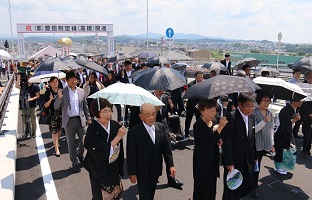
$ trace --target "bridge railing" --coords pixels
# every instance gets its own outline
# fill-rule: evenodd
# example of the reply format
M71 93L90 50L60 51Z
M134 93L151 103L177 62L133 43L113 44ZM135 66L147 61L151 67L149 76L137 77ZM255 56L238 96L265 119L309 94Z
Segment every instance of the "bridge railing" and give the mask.
M0 130L1 130L6 113L7 109L7 107L9 100L12 89L12 88L14 84L15 73L13 73L6 85L5 88L2 93L0 97Z

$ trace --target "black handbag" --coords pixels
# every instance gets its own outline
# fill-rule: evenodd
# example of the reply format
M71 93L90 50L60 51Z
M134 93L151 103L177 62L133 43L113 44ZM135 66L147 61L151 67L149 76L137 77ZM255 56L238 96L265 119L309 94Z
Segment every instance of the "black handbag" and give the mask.
M47 125L51 124L51 116L50 109L48 108L46 108L43 106L40 113L39 124L49 124Z

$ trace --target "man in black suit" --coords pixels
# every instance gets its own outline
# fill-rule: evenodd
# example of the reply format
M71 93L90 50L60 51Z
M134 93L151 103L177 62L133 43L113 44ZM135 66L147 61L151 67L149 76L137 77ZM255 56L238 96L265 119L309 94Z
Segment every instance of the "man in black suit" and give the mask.
M131 76L134 71L132 68L132 64L131 61L128 60L124 62L125 66L125 69L122 69L120 72L116 77L116 81L118 81L124 83L130 83L130 85L133 81L132 77ZM125 115L125 126L128 126L128 110L129 106L126 106Z
M222 64L227 68L230 75L234 75L233 74L231 67L230 54L228 53L225 54L225 59L220 62Z
M134 69L132 69L132 65L131 61L127 60L126 62L125 60L125 69L122 69L118 75L117 74L116 80L121 82L124 83L132 83L132 79L131 76L134 71Z
M185 128L185 137L189 137L189 131L191 122L194 114L195 114L197 120L200 116L200 114L198 108L199 99L188 99L186 106L186 111ZM195 84L203 81L203 72L201 71L196 71L194 75L195 75L195 80L191 81L188 85L188 88Z
M171 177L175 177L176 171L174 167L173 158L170 141L168 136L169 134L164 125L160 123L156 122L156 112L154 106L151 104L145 103L140 108L140 117L142 122L129 130L127 138L127 160L128 174L129 178L132 183L138 183L139 195L140 200L150 200L154 199L154 196L158 179L162 172L163 157L164 158L166 165L169 166Z
M257 152L255 146L255 139L254 118L253 114L255 98L253 97L252 93L241 92L238 97L238 105L237 109L227 114L227 118L228 122L222 131L221 135L223 142L222 148L223 148L224 181L223 200L237 200L245 196L252 191L251 195L255 197L257 196L255 190L253 190L254 186L253 181L253 173L255 168L255 164L257 159ZM242 174L244 180L241 186L235 190L230 190L226 183L226 177L229 171L232 171L234 168L239 170Z

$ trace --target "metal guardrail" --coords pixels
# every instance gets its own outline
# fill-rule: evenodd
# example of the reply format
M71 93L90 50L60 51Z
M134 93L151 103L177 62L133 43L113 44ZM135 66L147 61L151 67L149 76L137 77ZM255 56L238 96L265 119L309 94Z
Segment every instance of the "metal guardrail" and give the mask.
M11 77L7 83L5 88L3 92L0 97L0 131L2 127L2 126L6 124L3 124L4 119L6 115L7 107L7 106L9 102L10 95L14 84L15 73L13 73Z

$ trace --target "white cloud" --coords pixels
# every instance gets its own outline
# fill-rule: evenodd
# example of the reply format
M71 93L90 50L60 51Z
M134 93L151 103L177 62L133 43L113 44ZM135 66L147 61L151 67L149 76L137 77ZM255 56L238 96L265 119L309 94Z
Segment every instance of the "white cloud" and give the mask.
M312 2L303 0L298 1L286 0L238 0L234 1L230 0L156 0L148 0L149 4L149 31L151 32L164 34L166 28L171 27L177 32L182 33L190 33L236 39L255 39L259 40L266 39L276 41L278 32L283 32L283 42L300 43L312 43L311 33L312 27L310 21L312 17L312 13L310 10ZM74 1L66 0L59 1L35 0L10 0L14 36L16 36L16 23L110 23L114 24L114 35L131 34L141 34L146 32L146 7L147 0L90 0L86 1L78 0ZM10 36L10 25L8 7L8 1L0 1L0 15L1 35Z

